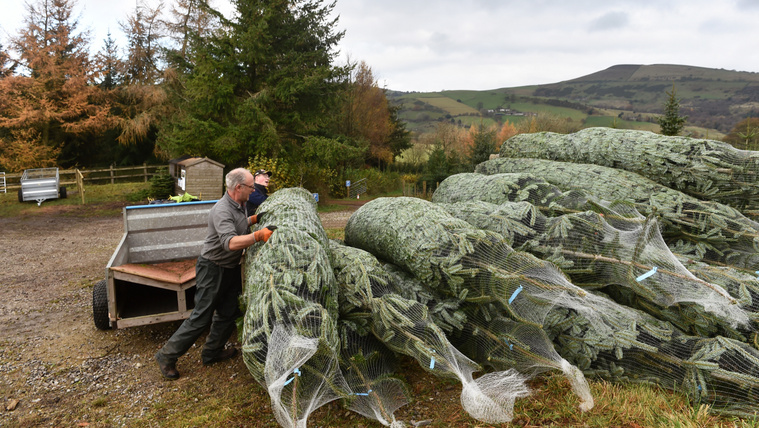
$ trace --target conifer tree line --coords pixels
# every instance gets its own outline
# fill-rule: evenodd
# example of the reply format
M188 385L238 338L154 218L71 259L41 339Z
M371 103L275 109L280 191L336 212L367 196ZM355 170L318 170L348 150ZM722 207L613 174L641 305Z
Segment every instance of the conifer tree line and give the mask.
M93 41L77 19L79 6L75 0L34 0L28 3L19 29L4 29L11 36L0 45L0 170L15 172L36 167L85 167L114 164L131 165L183 156L206 156L230 167L245 166L252 160L290 170L292 175L332 173L340 168L385 165L410 145L409 133L397 116L398 108L388 103L384 90L377 85L369 65L350 61L338 66L336 46L344 35L332 13L336 2L315 0L231 0L235 12L226 17L207 0L175 0L154 6L139 1L131 13L117 23L126 43L121 47L112 33L104 41ZM98 51L93 43L101 43Z

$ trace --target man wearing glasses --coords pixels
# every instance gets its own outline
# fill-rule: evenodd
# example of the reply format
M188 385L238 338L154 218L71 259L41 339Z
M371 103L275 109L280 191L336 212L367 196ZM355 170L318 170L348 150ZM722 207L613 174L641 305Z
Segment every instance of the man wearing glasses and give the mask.
M258 222L257 215L248 216L245 207L248 198L254 190L254 177L247 169L237 168L227 174L225 180L227 190L219 201L210 209L207 232L201 253L196 264L196 281L195 306L189 318L184 321L155 357L162 375L169 380L179 379L180 375L176 368L176 362L195 342L210 324L210 329L201 353L203 365L207 365L233 358L239 352L233 347L225 349L225 344L235 330L235 319L241 315L238 304L238 298L242 291L241 262L243 250L259 241L267 242L275 227L265 228L250 234L250 226Z

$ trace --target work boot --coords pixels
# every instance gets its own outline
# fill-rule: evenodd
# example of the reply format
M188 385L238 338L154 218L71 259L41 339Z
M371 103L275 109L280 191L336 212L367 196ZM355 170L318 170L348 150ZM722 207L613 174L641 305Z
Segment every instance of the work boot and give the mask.
M181 376L176 368L175 362L168 362L159 351L156 355L155 358L158 364L159 369L164 378L171 380L176 380Z
M214 357L203 361L203 365L209 365L231 359L236 356L238 352L236 348L230 348L224 349L220 352Z

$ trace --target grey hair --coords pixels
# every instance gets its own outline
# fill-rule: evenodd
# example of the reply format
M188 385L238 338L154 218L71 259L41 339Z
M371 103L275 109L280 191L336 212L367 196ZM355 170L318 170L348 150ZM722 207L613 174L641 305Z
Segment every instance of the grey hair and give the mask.
M225 182L227 189L231 189L235 188L239 184L243 184L247 176L250 172L246 169L241 167L233 170L228 173L225 178Z

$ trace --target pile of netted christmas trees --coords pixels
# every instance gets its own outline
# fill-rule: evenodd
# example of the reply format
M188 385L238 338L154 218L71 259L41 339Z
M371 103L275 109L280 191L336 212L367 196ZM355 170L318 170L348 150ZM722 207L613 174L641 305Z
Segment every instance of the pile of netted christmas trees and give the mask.
M516 136L502 145L501 158L480 164L474 173L451 176L440 185L431 202L415 198L379 198L364 205L348 220L344 242L329 241L320 224L311 194L302 189L284 189L273 194L258 210L266 212L264 224L279 227L268 242L251 247L246 262L245 318L242 334L244 359L255 379L269 391L276 418L283 427L305 426L309 414L324 403L341 398L350 409L390 426L403 426L393 413L409 400L407 389L394 375L396 355L408 355L431 373L460 381L462 407L476 419L493 424L512 420L514 401L530 394L526 382L538 373L557 369L569 379L584 411L594 404L584 376L657 385L687 394L696 403L709 404L712 410L752 417L759 403L759 357L756 328L759 311L759 281L756 276L759 225L741 213L754 207L754 153L731 150L718 142L664 137L642 132L591 129L568 136L537 134ZM507 158L514 155L557 156L556 151L585 165L546 159ZM630 171L658 170L659 183ZM671 187L697 185L693 197ZM591 164L600 158L613 167ZM630 172L620 169L629 160Z

